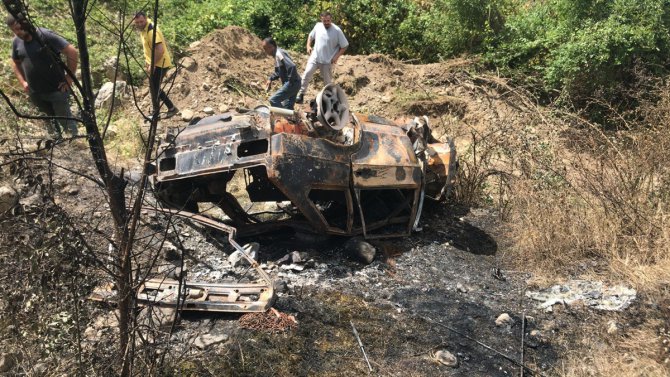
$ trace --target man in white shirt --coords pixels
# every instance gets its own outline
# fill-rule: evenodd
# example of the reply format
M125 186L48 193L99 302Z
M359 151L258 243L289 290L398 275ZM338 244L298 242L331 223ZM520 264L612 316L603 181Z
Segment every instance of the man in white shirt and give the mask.
M320 14L321 21L314 26L308 37L306 46L308 54L310 54L306 67L301 79L301 89L295 102L302 103L304 94L315 71L319 69L323 80L326 85L332 82L332 65L337 63L338 59L344 52L349 44L343 33L339 27L332 23L332 16L330 12L324 12ZM314 47L312 49L312 43L314 43Z

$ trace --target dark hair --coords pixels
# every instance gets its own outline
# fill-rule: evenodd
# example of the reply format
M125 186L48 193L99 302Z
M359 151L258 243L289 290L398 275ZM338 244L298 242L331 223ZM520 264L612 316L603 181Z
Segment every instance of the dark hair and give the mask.
M320 17L324 17L329 16L332 18L332 14L328 11L323 11L322 13L321 11Z
M271 37L267 37L263 39L263 42L271 45L275 47L277 47L277 44L275 40Z
M18 22L15 18L14 16L10 15L9 14L6 18L6 22L7 26L11 27L12 26Z
M137 11L134 16L134 19L141 16L146 18L146 14L145 11Z

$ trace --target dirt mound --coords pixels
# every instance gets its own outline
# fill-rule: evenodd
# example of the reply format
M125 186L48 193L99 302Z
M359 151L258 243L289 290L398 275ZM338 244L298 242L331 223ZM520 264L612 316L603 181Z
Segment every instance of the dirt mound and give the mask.
M447 136L456 138L457 147L467 148L473 131L483 132L505 124L512 128L523 129L536 110L522 101L500 78L484 74L476 74L478 61L461 58L433 64L408 64L381 54L363 55L349 55L345 54L333 68L334 81L344 89L354 112L379 115L391 119L428 115L437 137ZM214 112L224 112L238 108L250 108L268 103L268 97L279 87L277 82L268 93L264 88L267 78L273 71L274 60L263 53L260 38L243 28L231 26L210 33L200 41L192 44L188 51L188 56L181 60L183 68L179 70L170 96L182 110L188 110L196 117L203 117ZM311 82L306 95L307 100L313 99L324 84L317 73ZM307 56L297 52L289 51L300 72L304 69ZM174 118L166 122L168 126L181 125L185 120ZM301 105L304 110L309 109L307 104Z
M216 61L229 61L233 59L239 59L250 58L259 60L266 57L260 47L261 40L253 34L243 28L235 26L229 26L221 30L216 30L204 37L200 42L195 44L189 50L197 60L208 59L212 59Z

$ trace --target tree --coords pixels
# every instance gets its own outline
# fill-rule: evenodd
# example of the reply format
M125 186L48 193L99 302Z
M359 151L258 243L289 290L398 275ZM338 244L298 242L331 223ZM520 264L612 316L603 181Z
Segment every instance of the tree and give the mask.
M119 326L118 358L119 362L119 373L123 376L130 375L133 357L132 326L135 314L135 301L137 278L133 272L133 249L138 228L141 210L147 187L149 169L156 140L156 132L160 107L156 90L151 90L152 107L151 116L144 116L150 123L147 137L145 141L142 171L137 191L129 203L126 191L127 182L122 171L114 171L109 161L103 135L108 127L114 107L112 100L109 110L110 115L104 125L96 115L95 100L87 36L87 26L92 9L96 3L85 0L70 0L69 5L76 34L80 63L81 75L79 80L57 57L53 60L60 64L74 84L73 95L77 100L80 116L76 121L82 124L86 131L85 138L99 177L86 177L95 181L105 192L114 226L113 236L111 242L115 251L114 270L108 270L115 280L118 292ZM3 0L6 9L40 44L44 43L39 36L26 6L22 0ZM116 34L119 40L117 58L124 52L129 65L129 61L126 42L132 20L127 17L128 2L123 2L116 27L108 30ZM35 119L52 120L58 117L32 116L21 113L12 103L10 99L4 92L0 93L17 117ZM154 23L158 22L158 0L153 5L153 15ZM44 149L49 149L68 140L44 144Z

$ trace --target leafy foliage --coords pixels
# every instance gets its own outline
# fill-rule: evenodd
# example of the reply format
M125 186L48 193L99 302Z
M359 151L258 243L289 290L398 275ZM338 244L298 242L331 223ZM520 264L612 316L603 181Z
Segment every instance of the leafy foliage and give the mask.
M595 97L621 110L637 106L625 93L641 83L640 72L648 76L666 74L670 58L670 0L529 0L284 0L165 0L160 2L159 24L172 48L177 54L212 30L230 25L239 25L252 31L260 37L273 36L283 48L304 52L307 35L324 9L333 12L333 22L342 28L350 43L349 54L385 53L400 59L426 63L445 59L462 54L483 54L491 67L509 75L540 82L541 90L550 97L584 110ZM126 12L126 22L135 10L144 10L152 17L151 3L135 0L121 2L106 0L95 4L89 32L91 55L94 67L100 67L107 58L114 56L117 41L103 26ZM55 0L30 2L39 25L52 28L74 43L72 21L67 16L67 3ZM139 45L130 39L129 46ZM4 52L8 55L8 46L3 46Z
M621 0L553 0L526 3L526 8L521 7L508 19L503 32L496 41L487 46L489 59L495 65L512 71L517 70L539 76L549 90L560 89L564 97L576 102L585 102L596 96L609 101L620 99L624 88L637 83L636 70L644 68L656 73L663 73L668 62L670 41L668 30L670 26L670 3L666 0L642 0L633 2Z

